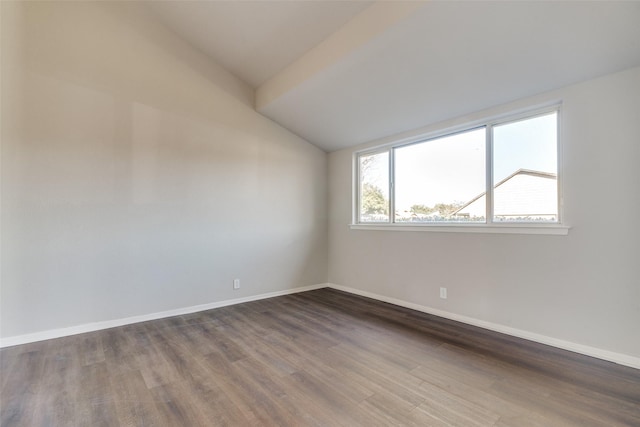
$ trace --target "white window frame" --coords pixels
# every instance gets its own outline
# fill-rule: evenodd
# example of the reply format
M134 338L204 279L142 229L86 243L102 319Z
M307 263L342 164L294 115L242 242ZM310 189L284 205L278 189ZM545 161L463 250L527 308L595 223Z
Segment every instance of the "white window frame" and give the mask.
M570 227L564 223L563 206L562 140L561 135L562 112L560 103L549 106L477 121L406 139L364 150L353 152L353 204L351 229L360 230L423 231L482 233L567 235ZM478 129L485 128L486 172L486 223L463 222L415 223L395 223L395 149ZM557 221L550 223L494 221L493 208L493 127L547 115L555 112L557 116L557 185L558 205ZM385 222L360 222L360 157L388 152L389 166L389 219Z

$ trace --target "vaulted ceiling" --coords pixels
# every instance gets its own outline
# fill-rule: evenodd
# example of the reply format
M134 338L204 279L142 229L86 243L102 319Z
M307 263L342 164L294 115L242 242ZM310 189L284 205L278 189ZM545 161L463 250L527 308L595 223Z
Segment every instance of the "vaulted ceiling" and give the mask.
M168 1L148 3L154 14L176 33L255 89L256 110L326 151L348 147L606 74L640 65L640 2L446 1L407 2L399 1Z

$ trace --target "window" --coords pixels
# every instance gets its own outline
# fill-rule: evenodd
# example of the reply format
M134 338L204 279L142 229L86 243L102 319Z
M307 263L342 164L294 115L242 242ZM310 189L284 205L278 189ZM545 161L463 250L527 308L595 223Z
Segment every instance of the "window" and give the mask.
M396 201L395 222L484 221L484 214L471 216L459 216L453 214L468 201L484 191L486 172L485 128L481 128L465 132L446 136L415 144L396 148L395 153L396 170L395 191Z
M388 222L390 209L389 200L389 152L381 152L383 153L365 154L359 157L359 177L360 187L359 209L361 222Z
M393 145L372 151L357 154L357 185L356 222L362 224L396 224L400 225L445 224L453 225L548 224L559 224L558 169L558 107L522 116L484 123L455 132L423 140Z

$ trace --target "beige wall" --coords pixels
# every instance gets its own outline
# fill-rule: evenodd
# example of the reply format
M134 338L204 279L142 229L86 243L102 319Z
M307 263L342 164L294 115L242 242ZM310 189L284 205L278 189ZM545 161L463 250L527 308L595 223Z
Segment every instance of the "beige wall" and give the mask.
M421 130L427 132L489 116L560 100L563 104L562 115L563 173L566 222L573 227L568 236L485 234L351 230L352 153L362 147L334 152L329 155L329 281L339 285L526 332L634 357L640 357L640 226L637 215L640 210L640 67L484 112ZM448 287L448 300L439 299L439 287Z
M1 337L6 337L168 310L327 282L326 190L326 154L255 112L251 89L192 49L139 10L139 5L123 2L25 2L21 4L2 2L2 250ZM232 279L241 278L241 290L232 290Z

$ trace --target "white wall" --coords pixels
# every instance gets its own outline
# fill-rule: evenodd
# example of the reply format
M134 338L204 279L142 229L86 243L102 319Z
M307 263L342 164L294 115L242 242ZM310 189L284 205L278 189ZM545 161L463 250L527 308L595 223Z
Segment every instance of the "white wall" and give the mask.
M150 17L137 5L124 2L2 2L2 249L1 336L6 338L53 329L134 316L327 282L326 154L252 110L253 91L184 43ZM232 291L232 279L241 278L241 290Z
M572 228L568 236L484 234L350 230L352 194L352 154L363 146L331 153L329 157L329 281L336 284L469 318L635 358L640 357L640 140L640 67L531 98L413 132L418 134L477 119L558 100L563 102L562 131L565 220ZM440 286L448 287L448 300L438 299ZM393 139L366 144L372 146Z
M476 319L640 358L640 226L635 216L640 210L640 69L634 69L417 131L423 132L554 100L563 100L565 220L573 227L568 236L512 235L350 230L352 149L329 154L329 232L326 227L326 154L253 111L252 91L148 17L135 3L14 3L2 1L1 275L0 332L1 338L150 313L327 282L327 234L329 238L329 280L334 283ZM449 287L449 300L438 298L438 287ZM242 289L233 292L230 281L242 278Z

